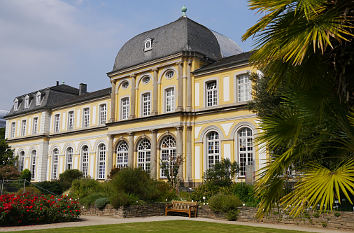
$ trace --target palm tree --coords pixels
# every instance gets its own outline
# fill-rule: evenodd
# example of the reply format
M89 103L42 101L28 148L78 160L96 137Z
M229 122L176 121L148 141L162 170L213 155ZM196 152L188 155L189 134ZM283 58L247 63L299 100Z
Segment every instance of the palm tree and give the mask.
M354 81L351 75L353 70L353 36L352 29L354 2L345 0L250 0L250 8L265 14L258 23L249 29L243 37L244 40L254 35L256 39L257 49L252 58L252 63L264 72L267 82L266 91L257 89L253 109L259 113L262 121L261 126L264 132L259 138L259 142L267 144L267 148L272 154L270 163L261 171L256 190L257 194L261 200L258 213L260 217L276 204L290 210L290 214L297 215L309 207L317 208L319 206L320 211L331 209L335 200L341 201L341 197L346 197L351 203L354 192L354 121L350 111L354 101ZM270 111L262 110L269 100L269 96L276 96L274 110ZM295 187L289 191L285 187L289 179L295 182ZM284 171L291 168L295 171L295 175L289 178Z

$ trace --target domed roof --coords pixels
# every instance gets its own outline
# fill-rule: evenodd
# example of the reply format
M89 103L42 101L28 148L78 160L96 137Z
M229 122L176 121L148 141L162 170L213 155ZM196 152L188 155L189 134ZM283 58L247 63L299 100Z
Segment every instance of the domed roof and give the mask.
M235 42L228 38L205 27L186 17L180 17L179 19L173 22L155 29L142 33L134 37L124 44L122 48L119 51L116 57L113 71L119 70L143 63L149 61L185 51L200 53L213 60L217 60L227 56L234 55L243 52ZM151 41L151 49L146 49L145 44L147 41Z

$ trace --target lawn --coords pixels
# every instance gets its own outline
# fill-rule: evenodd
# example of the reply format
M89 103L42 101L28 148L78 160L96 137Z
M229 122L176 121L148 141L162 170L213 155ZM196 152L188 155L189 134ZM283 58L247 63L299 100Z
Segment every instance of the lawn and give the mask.
M83 227L77 227L49 229L40 230L24 231L19 232L43 232L54 233L86 233L90 232L99 233L110 233L117 232L122 233L129 232L153 232L170 233L189 232L208 233L215 232L222 233L226 232L249 233L260 233L264 232L281 233L291 233L300 232L302 231L297 231L278 229L256 227L235 225L231 224L226 224L196 221L180 220L174 221L167 221L149 222L131 223L108 225L89 226Z

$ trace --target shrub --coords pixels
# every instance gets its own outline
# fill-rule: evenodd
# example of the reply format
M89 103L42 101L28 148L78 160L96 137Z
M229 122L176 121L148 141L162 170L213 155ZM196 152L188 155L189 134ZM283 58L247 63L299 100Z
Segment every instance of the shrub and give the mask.
M232 184L230 188L230 193L235 195L238 196L239 199L248 206L255 207L256 207L259 202L255 197L255 194L253 185L248 184L244 183L234 183L236 184Z
M103 197L98 199L95 201L95 207L101 210L103 210L108 203L109 205L109 199L107 197Z
M29 182L31 181L31 174L30 170L26 169L25 169L21 172L20 176L20 180L21 179L25 180Z
M97 181L92 179L84 178L86 179L75 180L73 181L70 193L74 198L78 198L81 199L84 197L89 195L90 194L95 193L102 192L102 185Z
M212 183L207 182L198 186L191 195L191 198L196 201L202 202L207 201L209 200L211 196L215 195L220 192L220 188L219 186ZM205 197L205 200L202 198Z
M237 210L237 208L241 206L242 204L238 197L237 196L220 193L211 197L209 201L209 206L212 211L217 212L226 213L226 214L230 213L230 216L235 214Z
M42 193L43 194L53 194L60 195L63 193L64 189L64 188L59 181L42 181L44 182L39 182L32 185L35 185Z
M220 186L230 186L232 183L233 178L235 177L239 169L238 166L239 165L235 162L231 163L230 159L225 159L220 162L215 164L212 168L208 169L205 173L205 177L204 178L205 182L212 183L215 185Z
M113 178L115 174L119 172L121 169L122 168L112 168L112 170L111 170L109 175L108 178L111 179Z
M100 192L96 193L97 192L89 194L88 195L81 198L80 200L80 204L88 208L89 207L95 206L94 205L96 200L102 198L106 197L107 196L103 193Z
M334 215L336 217L340 217L342 215L338 212L335 212Z
M59 222L64 221L72 221L78 218L80 214L80 208L78 202L73 200L67 196L63 196L59 198L55 198L54 196L35 195L28 193L18 195L12 194L0 195L0 214L1 212L0 223L1 226L34 224Z
M227 220L232 221L236 221L238 217L239 211L240 210L230 210L230 211L226 213L226 216Z
M31 194L32 195L36 195L38 196L42 194L40 190L38 188L34 187L27 187L24 189L25 188L18 189L20 190L16 193L19 195L23 194L24 192L27 193Z
M138 204L139 202L139 198L132 194L128 194L123 192L117 192L110 196L110 202L114 208L118 209L119 207L124 206L128 206L134 204Z
M83 173L80 171L76 169L71 169L67 170L59 175L59 180L65 191L71 187L73 180L75 180L79 179L83 177Z
M20 176L20 174L18 170L15 166L10 165L6 165L4 166L0 166L0 180L5 180L18 179Z

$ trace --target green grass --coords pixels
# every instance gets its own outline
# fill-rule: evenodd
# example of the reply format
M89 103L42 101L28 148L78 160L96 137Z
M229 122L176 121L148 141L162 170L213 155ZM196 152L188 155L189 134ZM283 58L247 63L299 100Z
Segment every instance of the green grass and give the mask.
M173 233L186 232L190 233L194 232L203 233L215 232L220 233L228 232L247 233L261 233L265 232L280 233L290 233L301 232L297 231L279 229L245 226L236 225L196 221L180 220L174 221L163 221L151 222L131 223L108 225L89 226L83 227L70 227L66 228L46 229L41 230L21 231L16 232L20 232L63 233L101 233L110 233L117 232L121 233L132 232L150 232Z

